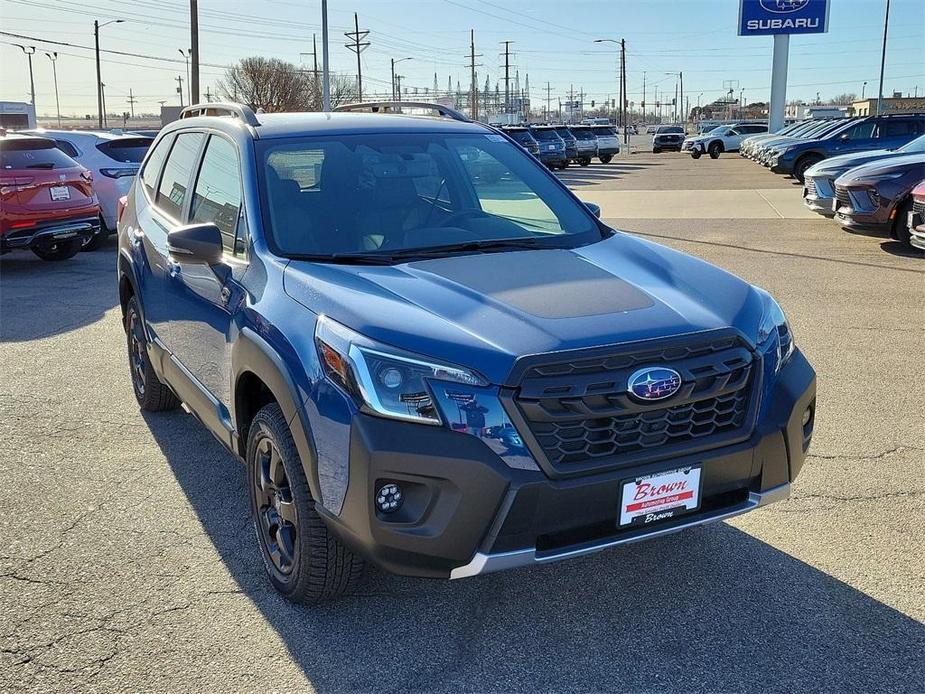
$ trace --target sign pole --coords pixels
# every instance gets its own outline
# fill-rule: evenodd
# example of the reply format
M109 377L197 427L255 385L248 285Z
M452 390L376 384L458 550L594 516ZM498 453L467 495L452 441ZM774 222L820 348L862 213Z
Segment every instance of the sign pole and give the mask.
M774 133L781 129L784 123L786 100L786 92L789 52L789 34L773 34L773 49L771 87L769 110L769 132Z

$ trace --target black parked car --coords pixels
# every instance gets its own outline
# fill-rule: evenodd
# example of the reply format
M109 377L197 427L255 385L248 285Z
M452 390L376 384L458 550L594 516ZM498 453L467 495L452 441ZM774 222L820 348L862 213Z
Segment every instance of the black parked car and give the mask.
M530 126L530 132L539 145L539 160L551 169L565 169L568 164L568 160L565 143L558 134L555 128L551 126Z
M910 235L907 224L908 216L913 207L912 190L925 176L925 153L917 153L874 162L851 169L835 181L835 217L846 229L859 231L888 232L893 238L910 244Z
M659 126L656 132L653 136L653 153L659 153L663 151L681 151L682 145L685 138L684 129L680 126Z
M540 151L538 142L533 136L527 127L517 126L512 126L508 127L504 127L503 131L533 155L539 158Z

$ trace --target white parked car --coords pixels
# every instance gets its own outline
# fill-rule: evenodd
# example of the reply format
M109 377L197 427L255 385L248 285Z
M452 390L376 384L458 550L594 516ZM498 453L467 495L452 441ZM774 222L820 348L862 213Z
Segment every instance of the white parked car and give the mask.
M84 246L84 250L93 250L99 247L108 235L116 232L118 199L127 194L136 174L153 138L135 134L131 135L105 131L81 131L36 129L26 132L54 139L59 149L90 171L93 177L92 185L100 203L102 222L99 233Z
M740 123L729 125L721 125L703 134L685 138L680 151L690 152L691 156L696 159L706 152L715 160L724 152L733 152L738 151L741 143L745 138L761 133L765 133L769 130L766 124L752 123Z

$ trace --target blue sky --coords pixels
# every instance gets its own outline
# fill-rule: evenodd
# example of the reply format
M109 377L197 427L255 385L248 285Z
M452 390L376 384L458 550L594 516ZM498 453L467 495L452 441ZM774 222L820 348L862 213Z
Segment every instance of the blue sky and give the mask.
M736 37L737 0L556 0L508 1L492 0L329 0L331 66L336 71L355 74L355 57L344 46L343 32L352 29L354 11L358 12L361 29L370 29L371 47L363 53L365 87L388 92L390 58L413 57L401 65L405 86L432 87L436 71L440 89L445 89L448 77L466 87L469 28L476 31L480 88L487 72L493 84L502 73L502 41L513 40L514 64L523 79L529 73L531 94L536 103L543 101L548 80L554 102L573 89L585 91L588 100L616 97L616 46L592 43L595 38L627 39L629 100L641 102L644 71L649 102L656 87L673 95L676 78L664 73L683 71L685 92L693 105L702 91L704 103L725 93L727 80L734 80L747 101L767 100L770 80L771 39ZM58 77L63 113L81 114L95 112L93 53L83 48L51 45L43 41L57 41L92 47L92 20L126 19L101 29L102 48L156 57L104 55L103 72L109 109L126 108L130 88L138 100L136 111L157 111L160 99L176 104L176 77L186 72L179 50L188 46L186 0L68 0L0 0L0 30L42 40L0 37L0 100L28 100L28 73L26 59L12 41L38 46L34 64L38 112L55 111L51 64L42 52L59 50ZM320 0L200 0L201 49L203 90L222 75L222 66L248 55L274 56L309 65L312 34L317 33L320 47ZM885 0L831 0L829 33L791 39L788 98L816 99L844 92L860 92L866 79L866 95L876 95ZM925 92L925 1L892 0L885 91Z

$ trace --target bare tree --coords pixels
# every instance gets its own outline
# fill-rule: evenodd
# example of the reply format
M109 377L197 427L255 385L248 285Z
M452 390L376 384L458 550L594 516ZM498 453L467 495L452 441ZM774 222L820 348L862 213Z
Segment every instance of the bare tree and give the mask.
M218 82L217 89L222 98L247 104L254 109L261 109L266 112L297 111L320 111L322 104L320 79L311 73L281 59L255 56L242 59L238 64L227 68L224 78ZM355 101L357 92L354 79L343 75L332 74L330 81L332 106Z
M856 93L844 93L836 96L831 99L830 102L835 105L848 105L858 100Z

